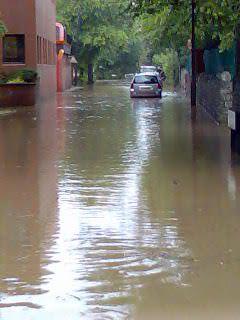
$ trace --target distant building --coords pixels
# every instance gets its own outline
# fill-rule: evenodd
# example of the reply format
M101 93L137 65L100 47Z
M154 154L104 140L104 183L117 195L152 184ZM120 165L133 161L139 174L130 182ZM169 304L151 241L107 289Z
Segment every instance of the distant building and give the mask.
M4 22L8 31L4 38L0 40L0 72L10 73L25 68L37 70L40 78L38 90L38 96L45 97L52 95L56 92L56 30L55 26L56 20L56 0L0 0L0 6L1 18Z
M57 22L56 25L56 33L57 55L57 92L61 92L68 89L72 87L72 85L76 85L77 79L77 63L76 59L72 55L72 41L71 37L67 35L66 28L62 24Z

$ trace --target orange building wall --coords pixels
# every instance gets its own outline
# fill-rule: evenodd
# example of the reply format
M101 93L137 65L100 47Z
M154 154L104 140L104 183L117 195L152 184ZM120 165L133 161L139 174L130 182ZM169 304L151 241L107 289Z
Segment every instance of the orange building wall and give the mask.
M39 61L40 59L38 57L37 66L38 71L40 78L40 83L39 98L43 98L56 95L56 91L56 53L56 4L55 0L35 0L36 10L36 31L37 35L45 45L48 48L47 53L47 57L44 57L43 61Z
M25 67L29 68L36 69L36 34L35 11L35 4L33 0L0 0L0 6L1 20L3 20L10 34L25 34L25 55L26 63ZM13 64L9 65L2 65L2 41L0 38L0 70L9 73L14 72L15 70L23 68L23 65L17 65Z
M37 70L40 77L37 93L38 98L44 98L55 95L56 91L56 18L56 0L0 0L0 6L1 20L3 20L8 30L8 34L25 34L25 65L19 64L2 64L2 42L0 39L0 71L10 73L19 69L28 68Z

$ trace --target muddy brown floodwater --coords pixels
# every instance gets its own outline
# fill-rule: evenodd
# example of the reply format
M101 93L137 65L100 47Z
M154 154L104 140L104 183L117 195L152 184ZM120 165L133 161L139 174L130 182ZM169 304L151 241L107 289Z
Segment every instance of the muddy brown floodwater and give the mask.
M35 109L23 109L16 112L2 112L0 116L0 314L0 320L101 320L114 319L155 320L240 319L240 212L239 208L240 170L239 160L230 157L228 129L218 127L202 115L195 124L191 124L189 110L185 99L165 91L163 99L148 99L130 100L127 86L117 82L99 84L92 88L81 89L58 96L56 100L41 104Z

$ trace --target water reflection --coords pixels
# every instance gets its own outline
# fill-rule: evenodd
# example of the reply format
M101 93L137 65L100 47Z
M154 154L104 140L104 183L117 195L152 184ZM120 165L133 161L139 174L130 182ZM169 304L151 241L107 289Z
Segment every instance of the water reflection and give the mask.
M0 307L5 308L12 306L35 308L40 307L37 300L32 299L33 296L43 294L46 290L44 286L44 277L50 273L47 269L48 259L47 254L54 242L54 234L56 234L57 185L56 150L55 129L54 125L55 117L50 107L47 120L43 114L43 109L39 112L29 109L19 111L15 114L0 118L1 139L0 146L1 165L0 170L1 182L0 187L1 191L0 242L1 261L0 268L0 286L1 290L0 299ZM2 311L4 317L6 311Z
M111 317L112 313L122 318L123 314L129 314L132 304L141 299L141 290L149 281L168 282L180 285L185 270L180 261L190 253L184 248L184 241L178 237L177 219L174 221L174 211L168 212L172 217L161 216L161 211L157 219L153 219L146 203L146 194L142 187L142 180L145 168L149 166L149 158L154 149L160 144L159 119L161 115L161 100L135 100L132 105L128 102L119 109L112 100L112 95L108 96L104 90L104 102L99 106L95 101L87 102L81 107L82 113L88 112L89 108L96 117L83 117L79 126L78 121L78 110L72 112L68 120L72 125L68 143L69 147L64 167L65 174L60 183L59 199L61 232L60 233L60 243L67 245L69 268L76 266L69 274L71 278L67 283L74 283L78 289L74 296L85 305L86 314L99 315L103 318ZM109 114L111 119L101 116L105 111ZM97 99L102 101L101 90ZM174 250L178 250L178 256L175 256ZM71 285L68 293L73 290Z
M219 304L220 316L224 314L223 309L233 305L232 314L237 308L236 298L240 295L239 284L236 276L238 268L238 207L239 171L237 165L231 167L227 133L211 125L208 121L191 124L189 111L184 100L165 92L164 99L138 99L130 101L128 88L116 82L58 95L56 101L43 104L34 110L24 110L0 119L1 138L0 143L1 164L0 169L1 208L0 241L1 256L0 273L0 318L5 319L92 319L159 319L185 319L188 313L194 318L212 319L204 311L211 313L209 300L215 309ZM230 283L229 289L223 286Z

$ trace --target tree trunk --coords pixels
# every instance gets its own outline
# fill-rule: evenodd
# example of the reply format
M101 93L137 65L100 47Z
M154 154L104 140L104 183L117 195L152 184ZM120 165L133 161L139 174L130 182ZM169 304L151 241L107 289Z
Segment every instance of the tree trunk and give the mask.
M94 83L93 74L93 65L94 64L90 63L88 65L88 82L89 84L93 84Z

